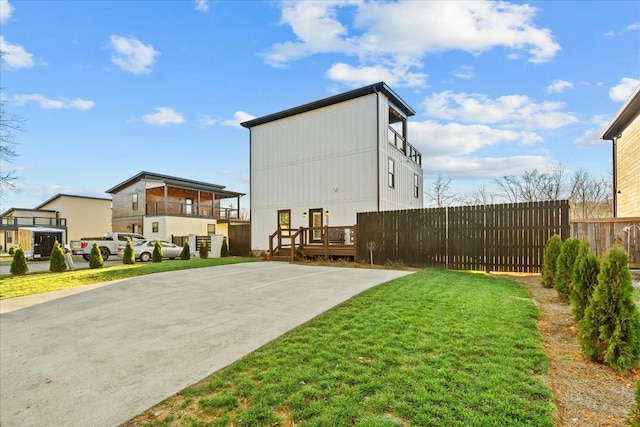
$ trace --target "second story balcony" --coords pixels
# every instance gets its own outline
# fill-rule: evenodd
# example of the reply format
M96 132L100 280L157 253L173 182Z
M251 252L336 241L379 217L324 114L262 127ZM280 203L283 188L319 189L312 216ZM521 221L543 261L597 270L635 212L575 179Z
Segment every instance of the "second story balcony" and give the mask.
M414 162L421 166L422 164L422 155L417 149L407 142L405 138L401 135L394 129L390 126L388 129L388 143L392 145L401 151L410 159Z
M7 230L15 230L21 227L39 227L67 229L67 218L53 217L25 216L7 216L2 218L0 225L0 229Z
M158 216L180 216L197 217L217 219L239 219L239 209L234 207L226 207L214 206L210 203L200 205L196 203L169 201L158 201L160 202L147 203L145 213L149 216L157 215Z

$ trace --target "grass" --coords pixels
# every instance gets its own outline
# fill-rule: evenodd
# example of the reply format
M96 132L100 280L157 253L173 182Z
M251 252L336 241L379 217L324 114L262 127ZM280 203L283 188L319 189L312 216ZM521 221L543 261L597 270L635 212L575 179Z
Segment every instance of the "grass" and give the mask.
M510 280L465 272L425 270L370 289L281 337L210 377L157 405L125 425L172 426L263 426L281 425L328 426L403 426L407 425L486 426L554 426L552 394L542 378L549 368L536 323L540 311L522 288Z
M182 260L165 261L158 263L138 263L130 265L116 265L95 269L84 269L54 273L49 272L41 273L33 273L21 276L8 276L0 279L0 299L10 298L47 292L103 282L124 279L136 276L170 271L255 261L255 258L230 257L226 258L218 258Z

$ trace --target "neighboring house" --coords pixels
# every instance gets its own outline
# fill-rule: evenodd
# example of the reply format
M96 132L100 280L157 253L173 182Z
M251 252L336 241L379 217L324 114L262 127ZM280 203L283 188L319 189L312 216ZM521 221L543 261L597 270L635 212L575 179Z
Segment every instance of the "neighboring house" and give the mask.
M640 84L628 100L605 129L600 137L604 140L611 140L613 144L613 217L640 217L640 110Z
M34 208L42 211L44 209L59 212L61 217L66 218L67 228L67 243L72 240L78 240L85 237L101 237L107 232L111 232L111 199L105 198L82 196L66 194L57 194Z
M2 222L0 226L0 244L5 252L11 247L16 247L21 244L28 257L48 257L54 241L58 240L61 244L65 244L72 240L87 236L100 236L111 230L111 199L62 194L58 194L32 209L12 208L2 213Z
M269 236L278 229L296 229L300 227L355 226L358 212L423 208L423 187L422 155L407 140L407 118L415 114L414 110L384 83L375 84L241 123L250 130L250 160L251 234L252 250L266 250L269 246ZM321 239L321 232L309 239Z
M172 241L176 238L180 244L188 235L205 236L214 234L228 236L228 225L232 222L239 222L240 198L245 194L225 190L224 186L155 173L143 171L106 191L112 195L112 232L133 232L141 234L148 238Z

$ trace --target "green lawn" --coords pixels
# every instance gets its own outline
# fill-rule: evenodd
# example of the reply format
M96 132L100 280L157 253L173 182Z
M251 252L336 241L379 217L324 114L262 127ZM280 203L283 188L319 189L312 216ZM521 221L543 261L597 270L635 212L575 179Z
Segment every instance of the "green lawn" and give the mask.
M76 287L91 284L128 278L136 276L162 272L245 262L257 261L256 258L230 257L226 258L194 259L184 261L180 260L164 261L160 263L138 263L131 265L116 265L95 269L85 269L55 273L32 273L21 276L8 276L0 279L0 299L10 298Z
M553 397L543 378L549 367L542 347L543 341L536 327L539 310L523 288L510 280L465 272L426 270L371 289L308 322L200 383L190 387L131 421L128 425L179 426L259 426L288 425L323 426L555 426Z

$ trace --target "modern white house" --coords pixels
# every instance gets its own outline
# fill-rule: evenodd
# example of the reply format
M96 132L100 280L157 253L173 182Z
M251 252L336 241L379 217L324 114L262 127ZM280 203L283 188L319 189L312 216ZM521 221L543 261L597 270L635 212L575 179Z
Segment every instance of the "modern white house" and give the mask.
M322 237L321 226L355 226L358 212L423 208L423 187L422 155L408 142L407 119L415 114L414 110L382 81L368 86L241 123L250 130L250 152L251 244L253 250L268 250L271 235L280 228L284 233L304 227L313 228L308 241L320 241ZM351 236L347 233L344 243L349 244Z

